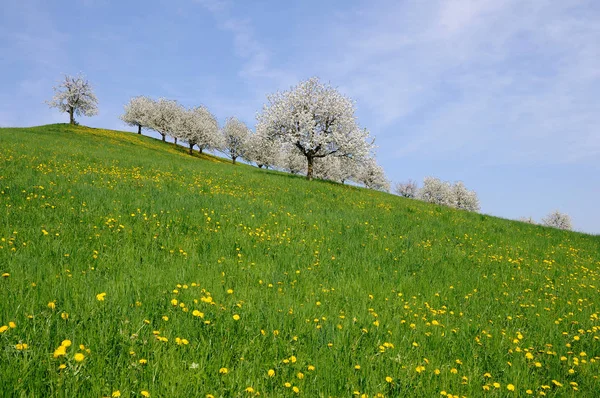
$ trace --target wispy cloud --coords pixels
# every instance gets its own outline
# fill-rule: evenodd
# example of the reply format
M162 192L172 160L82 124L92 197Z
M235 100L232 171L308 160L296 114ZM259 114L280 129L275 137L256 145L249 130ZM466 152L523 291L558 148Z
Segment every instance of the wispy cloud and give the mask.
M597 22L598 14L588 12L595 7L592 1L566 0L561 2L504 0L456 0L458 1L374 3L340 14L330 26L328 53L323 69L328 77L337 82L374 118L373 128L384 131L394 126L396 133L384 135L378 142L402 142L395 156L438 154L494 154L495 161L518 162L562 162L585 161L600 155L600 100L597 93L600 88L600 26Z

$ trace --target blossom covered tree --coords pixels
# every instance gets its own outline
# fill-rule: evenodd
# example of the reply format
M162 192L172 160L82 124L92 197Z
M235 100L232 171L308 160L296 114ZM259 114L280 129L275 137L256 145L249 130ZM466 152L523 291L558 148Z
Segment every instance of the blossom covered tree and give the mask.
M218 123L215 116L204 106L200 106L192 109L183 109L179 115L179 119L176 123L176 128L177 136L188 144L190 156L192 154L194 146L198 146L200 154L206 149L217 149L222 147L222 141L218 129Z
M362 162L358 172L358 182L364 184L367 188L379 190L388 192L390 188L389 183L385 176L384 169L379 165L378 165L375 159L371 157L366 159Z
M152 110L153 102L151 99L145 96L138 96L130 99L129 103L124 106L124 114L119 117L127 124L138 128L138 134L141 134L143 127L147 127L148 123L148 119Z
M77 76L65 75L64 80L59 85L54 87L55 95L51 100L46 102L50 107L59 109L60 111L69 113L70 123L72 125L76 124L74 116L95 116L98 112L97 105L98 101L93 91L91 84L81 74Z
M332 156L340 156L361 159L368 155L373 145L369 140L369 132L365 129L361 129L356 121L354 103L331 86L322 84L317 78L312 78L297 85L289 91L281 92L268 96L268 103L263 107L263 111L257 117L257 131L270 137L276 138L285 144L294 145L306 159L307 169L307 179L313 179L314 159Z
M181 113L181 109L179 105L176 101L163 98L161 98L157 101L152 101L147 120L147 127L159 133L162 137L162 142L166 141L166 136L172 134L174 135L173 131L176 127L175 124L178 117Z
M572 224L570 216L561 212L557 210L547 215L543 220L542 218L542 224L546 226L566 230L572 230Z
M451 188L450 184L435 177L425 177L422 188L418 192L417 198L423 201L440 205L450 206L453 202Z
M247 161L255 163L259 168L263 167L268 168L279 163L282 155L281 152L281 147L278 141L275 140L262 134L254 133L249 135L245 152L244 157Z
M463 183L463 182L459 181L454 183L451 187L451 206L460 209L476 212L480 211L480 205L479 200L475 191L468 190Z
M410 179L403 183L396 183L394 190L397 195L408 198L415 198L418 193L418 185L416 181Z
M241 156L244 156L247 149L250 133L250 132L246 124L233 117L229 117L226 121L225 125L222 130L223 140L223 150L226 151L231 158L233 164L236 164L236 159Z
M286 171L292 174L297 174L301 173L306 172L306 159L296 146L286 145L281 157L280 163L280 167Z

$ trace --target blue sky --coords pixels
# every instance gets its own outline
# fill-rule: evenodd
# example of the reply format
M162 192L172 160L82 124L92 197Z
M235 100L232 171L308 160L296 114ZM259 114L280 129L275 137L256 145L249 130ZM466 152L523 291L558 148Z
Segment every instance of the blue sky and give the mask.
M546 0L308 1L303 2L211 0L125 1L92 0L78 1L4 0L0 24L0 126L26 126L69 121L67 116L45 106L60 75L83 72L93 84L99 100L99 116L79 119L81 123L96 127L127 129L118 118L126 101L134 95L165 96L189 106L206 104L221 121L233 115L252 125L268 94L288 87L315 75L356 100L359 122L377 137L378 160L393 182L433 175L449 181L460 180L478 192L484 213L509 218L530 216L538 220L556 208L571 215L576 230L600 234L600 2L596 0Z

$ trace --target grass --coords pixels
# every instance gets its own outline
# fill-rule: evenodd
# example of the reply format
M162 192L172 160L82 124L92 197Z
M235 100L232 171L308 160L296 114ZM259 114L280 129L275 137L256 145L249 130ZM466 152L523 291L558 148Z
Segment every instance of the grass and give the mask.
M427 204L374 191L296 177L225 161L208 155L190 157L184 149L136 134L64 125L0 129L0 313L0 373L2 396L107 396L140 397L144 391L153 397L316 396L490 396L597 396L600 355L598 313L600 254L600 237L561 231ZM73 344L59 349L65 339Z

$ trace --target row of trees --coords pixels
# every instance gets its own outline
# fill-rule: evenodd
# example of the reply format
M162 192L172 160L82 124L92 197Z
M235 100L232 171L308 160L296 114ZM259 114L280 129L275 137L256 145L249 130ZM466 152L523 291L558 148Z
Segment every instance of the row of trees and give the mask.
M186 109L175 101L166 99L154 100L145 96L133 97L125 107L125 112L120 118L126 123L137 128L139 135L144 128L154 130L162 136L163 141L169 136L187 143L191 153L197 145L200 152L206 149L216 150L226 153L234 164L239 157L260 167L275 167L294 173L305 173L308 179L319 178L342 182L353 181L374 189L389 190L389 184L382 169L374 159L374 140L370 139L368 131L359 127L355 117L354 103L331 86L320 83L318 79L312 78L289 90L269 96L268 103L257 117L257 132L252 132L244 123L233 117L228 118L223 128L219 129L215 116L205 107Z
M369 137L369 132L359 126L355 116L355 103L329 85L323 84L316 78L311 78L286 91L276 93L267 97L268 102L257 117L256 132L252 132L245 124L234 117L229 117L221 130L215 116L204 106L187 109L175 101L162 98L157 101L145 96L133 97L125 107L125 111L121 118L126 124L137 127L138 135L145 128L158 132L165 142L168 135L187 143L191 155L195 146L201 154L204 150L217 150L226 153L235 165L237 159L241 158L260 167L275 167L294 174L305 173L308 179L315 177L344 183L350 181L362 184L369 188L387 191L391 188L383 170L376 162L374 154L374 140ZM422 188L413 180L395 185L395 192L401 196L471 211L480 211L480 205L476 192L468 190L462 182L449 183L433 177L425 177ZM82 75L66 76L61 84L54 88L55 94L49 105L69 114L71 124L76 124L75 115L92 116L98 113L97 100L90 84ZM542 220L543 225L564 229L572 229L569 215L555 211ZM535 223L532 218L520 220Z
M566 230L572 230L572 224L570 216L557 210L555 210L549 214L541 220L541 225ZM533 218L529 217L523 217L518 220L524 222L531 224L538 224Z
M426 177L423 182L423 186L419 188L418 184L412 180L402 183L397 183L394 190L396 194L404 197L418 199L427 202L456 208L465 210L478 212L480 209L480 205L478 197L475 191L467 189L463 182L459 181L452 184L433 177Z

